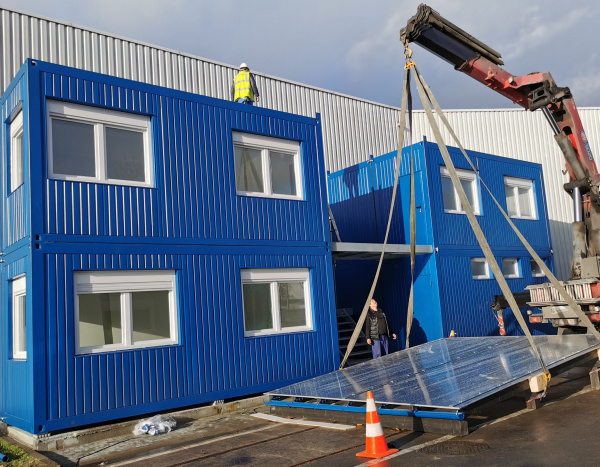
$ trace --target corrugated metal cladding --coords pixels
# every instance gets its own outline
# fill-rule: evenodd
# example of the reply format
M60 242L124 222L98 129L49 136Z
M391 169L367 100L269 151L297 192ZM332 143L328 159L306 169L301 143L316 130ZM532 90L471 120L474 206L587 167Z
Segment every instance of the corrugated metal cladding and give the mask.
M319 162L315 126L306 124L307 118L272 113L266 114L246 111L239 106L219 107L215 101L194 101L189 94L162 95L156 90L139 89L133 82L105 83L100 75L73 76L71 71L63 70L59 73L41 72L42 97L48 99L67 99L78 103L102 105L114 109L153 115L153 133L156 137L156 167L162 168L156 172L156 189L93 184L46 179L45 233L54 234L97 235L128 237L147 237L305 241L323 241L325 226L320 180L325 176ZM304 181L305 202L300 203L289 200L236 196L232 134L234 130L250 132L301 141L302 164L305 176Z
M201 254L125 254L121 255L77 253L61 254L47 252L43 257L48 287L57 292L48 297L47 307L46 350L47 384L45 390L47 416L46 431L74 424L79 425L95 420L120 418L132 413L150 412L248 393L331 371L337 350L330 343L334 325L327 313L315 312L315 333L299 333L244 339L240 268L274 267L307 267L316 272L311 281L315 310L331 310L326 283L329 258L324 255L288 254L263 254L249 255L209 254L210 248L203 248ZM154 267L177 270L178 291L181 314L179 323L181 340L180 345L100 354L75 356L73 287L72 280L74 271L112 269L150 269Z
M2 208L5 212L5 217L6 221L2 227L2 245L3 249L18 242L28 236L30 231L29 219L24 208L28 195L24 183L11 192L9 176L3 178L7 183L3 188L4 193L9 193ZM19 106L26 95L27 83L27 78L24 73L17 79L15 79L11 88L6 94L2 103L2 122L9 122L11 117L15 117L14 113L18 111ZM10 141L10 125L2 125L2 141ZM2 154L5 154L9 144L3 144L0 150ZM0 173L9 168L9 163L4 163L0 169ZM24 125L26 131L27 120L24 118ZM25 145L24 150L28 151L28 145ZM8 161L7 157L3 157L3 160Z
M483 256L465 214L445 213L442 194L440 166L444 164L438 146L428 141L413 145L417 215L417 244L431 244L435 250L435 254L417 257L415 288L415 317L417 322L411 334L411 343L416 344L447 336L452 329L462 336L498 335L498 327L489 304L501 291L494 279L478 280L472 278L470 258ZM396 153L391 153L329 175L329 199L341 234L355 230L367 241L375 241L376 231L367 227L367 222L385 228L391 197ZM539 255L552 267L551 246L546 201L542 191L543 179L540 165L469 151L469 155L496 198L506 210L504 176L524 178L533 181L538 220L513 220ZM519 279L507 279L512 291L521 293L527 285L544 282L543 278L532 277L528 253L499 213L489 194L480 188L481 211L478 220L500 264L503 258L518 258L521 275ZM386 261L376 293L381 304L398 330L398 335L404 335L410 276L410 262L406 259ZM338 306L361 310L374 273L373 267L355 263L345 264L339 260L336 271L336 289ZM406 243L409 235L409 148L403 148L399 196L390 238L391 243ZM469 168L458 148L449 147L450 154L457 168ZM509 312L506 319L508 332L516 335L521 331ZM370 179L370 184L365 183L352 188L352 180ZM546 333L552 331L546 327L535 327L535 333Z
M504 183L504 176L516 177L530 180L534 183L536 220L513 219L514 223L534 249L550 249L551 243L546 203L542 190L543 182L540 166L520 161L516 161L468 151L468 155L479 170L481 177L506 212L506 199ZM431 143L427 143L427 161L429 173L429 188L432 204L433 225L435 232L436 247L465 247L478 248L478 243L466 216L444 212L441 182L440 166L445 165L438 147ZM518 249L524 251L524 247L501 214L484 187L479 186L481 214L477 219L489 243L492 248ZM458 148L448 148L456 167L461 169L472 170Z
M319 119L252 107L38 61L28 61L22 68L29 86L22 88L22 105L29 115L25 136L30 142L24 191L32 195L21 208L32 224L22 247L13 246L26 260L10 252L2 265L3 279L27 272L28 289L37 291L27 296L28 359L2 374L10 380L5 411L1 415L9 423L34 434L261 392L331 371L339 365L331 257L327 219L326 182ZM175 346L76 355L74 273L83 270L175 270L179 343ZM47 100L60 99L76 103L151 116L152 152L155 182L151 189L49 179L47 169ZM313 316L313 331L245 337L241 270L251 268L308 268ZM299 141L304 200L236 196L233 141L234 130ZM8 300L3 301L1 309L5 323ZM23 411L9 411L9 403Z
M26 13L0 7L0 26L2 30L0 37L0 88L4 90L25 60L31 58L198 94L230 100L230 84L238 68L175 51ZM323 139L328 169L335 170L355 164L359 160L365 160L371 154L377 155L389 152L396 143L397 109L333 92L270 76L253 70L261 95L260 106L276 110L312 117L319 111L323 117Z
M4 90L27 57L209 96L228 99L230 83L236 71L235 67L167 49L30 14L0 7L0 68L0 89ZM312 117L317 112L321 112L326 169L333 172L367 160L372 155L381 155L396 149L399 109L282 79L256 72L262 106ZM466 148L487 153L539 163L543 166L556 259L557 272L560 278L567 279L570 271L572 210L570 200L561 187L567 179L561 172L564 167L563 159L540 112L532 113L519 109L499 109L495 110L452 110L447 112L448 118ZM579 109L593 153L600 158L600 108ZM424 136L435 142L423 112L415 112L413 139L418 141ZM445 143L453 144L445 132Z

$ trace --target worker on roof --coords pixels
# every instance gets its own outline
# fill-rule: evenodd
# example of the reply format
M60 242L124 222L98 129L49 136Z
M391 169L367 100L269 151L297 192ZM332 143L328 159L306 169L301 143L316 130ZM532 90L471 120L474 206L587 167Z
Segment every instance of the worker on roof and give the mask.
M388 338L391 337L395 340L397 336L393 331L383 310L379 309L376 300L372 299L370 305L365 322L365 335L367 339L367 344L371 345L372 353L374 359L378 358L382 356L382 347L385 352L385 355L389 354L389 343Z
M254 77L250 72L248 65L245 63L240 64L240 71L235 77L232 84L231 89L232 100L236 102L251 105L253 105L255 99L259 102L259 94Z

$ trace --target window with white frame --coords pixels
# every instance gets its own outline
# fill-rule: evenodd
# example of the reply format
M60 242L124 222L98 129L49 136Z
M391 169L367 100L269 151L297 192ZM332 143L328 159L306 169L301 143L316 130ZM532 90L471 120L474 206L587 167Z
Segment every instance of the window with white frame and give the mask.
M507 210L508 215L513 218L528 219L537 219L534 199L533 184L532 180L504 176L504 181L506 198Z
M484 258L471 258L471 262L472 278L477 280L482 279L490 279L491 277L489 266L487 260Z
M312 311L308 269L246 269L241 271L245 336L253 336L313 330Z
M58 179L135 186L153 186L153 163L151 153L150 130L150 118L146 116L88 106L56 101L48 101L47 106L49 169L49 177Z
M531 272L533 277L543 277L546 275L545 274L542 269L533 258L530 258Z
M448 213L457 213L464 214L465 212L459 198L458 193L454 187L448 169L444 166L440 166L441 176L441 180L444 211ZM466 194L467 198L473 209L475 214L480 215L479 191L475 172L461 169L456 169L461 184Z
M156 346L173 345L178 343L178 330L175 289L175 271L167 271L113 270L111 271L94 271L76 272L74 277L75 281L76 344L78 354L101 352Z
M20 111L10 124L10 177L10 191L13 192L24 183L24 169L23 171L24 159L23 130L23 111Z
M234 132L233 137L235 165L236 192L243 195L256 196L264 196L280 198L303 199L299 142L238 132Z
M26 280L25 276L21 276L12 280L12 310L13 348L12 355L15 360L27 360L26 333Z
M521 277L518 259L514 258L503 258L502 263L503 273L506 278L517 278Z

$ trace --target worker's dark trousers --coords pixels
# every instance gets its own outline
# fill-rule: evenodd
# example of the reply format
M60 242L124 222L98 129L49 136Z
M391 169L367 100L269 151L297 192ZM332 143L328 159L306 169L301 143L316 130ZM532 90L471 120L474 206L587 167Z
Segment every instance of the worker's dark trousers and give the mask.
M380 335L378 339L373 339L372 349L373 359L381 357L382 353L381 351L382 347L385 352L385 355L389 354L389 349L388 344L389 346L388 336L384 335Z

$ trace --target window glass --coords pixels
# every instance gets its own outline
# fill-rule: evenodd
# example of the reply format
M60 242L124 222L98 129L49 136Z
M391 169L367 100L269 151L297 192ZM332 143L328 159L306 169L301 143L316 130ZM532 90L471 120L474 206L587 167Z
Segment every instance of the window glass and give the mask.
M178 344L175 290L175 271L151 270L109 270L107 271L83 271L75 273L76 310L79 326L79 336L77 344L77 353L81 354L121 350L153 346Z
M244 147L235 146L236 186L237 191L254 192L264 192L263 176L261 151L256 149Z
M489 278L489 273L486 259L480 258L472 258L471 261L472 277L478 279Z
M14 148L13 146L14 154L14 160L11 184L14 187L12 191L22 184L23 184L23 133L21 130L14 138Z
M246 336L253 336L303 331L308 331L312 329L312 315L309 288L309 270L300 268L283 268L279 269L242 269L243 310Z
M120 294L116 293L102 293L98 294L79 294L79 341L81 347L89 347L116 344L122 343L121 313Z
M518 260L513 258L502 258L502 264L504 276L509 277L519 277Z
M152 186L154 176L150 140L150 117L121 111L59 101L48 100L47 105L49 132L49 177L59 179L147 187Z
M95 157L94 134L94 126L91 124L56 119L52 119L52 140L53 162L53 173L67 175L95 177Z
M458 211L459 209L456 198L454 189L453 184L450 178L442 176L441 181L442 185L442 189L444 209L448 211Z
M533 184L532 180L510 177L504 177L505 190L507 206L507 212L512 218L535 219L536 217L533 194Z
M106 146L107 170L107 178L112 179L142 182L146 181L145 170L144 145L144 136L142 132L107 127L105 128Z
M16 319L16 341L15 349L17 353L26 353L26 321L25 317L26 303L26 295L18 295L20 296L15 296L13 304L14 308L14 312Z
M251 284L245 283L243 287L244 317L245 327L245 331L253 331L273 328L271 293L269 283L261 283Z
M529 188L518 187L518 194L520 213L522 217L533 217L533 212L531 202L531 189Z
M136 342L161 339L168 339L170 336L169 293L168 291L144 291L132 293L132 306L133 342Z
M465 192L470 205L472 206L475 211L476 207L474 201L474 181L472 180L460 179L460 182ZM463 210L461 206L461 210L465 211Z
M278 284L279 288L279 298L281 318L281 324L282 328L298 326L306 326L306 320L305 293L303 282L295 282L283 283L281 282Z
M294 162L295 156L290 154L286 154L270 151L272 186L273 193L296 196L296 183L295 164Z
M302 185L298 171L300 152L300 144L296 141L286 140L270 137L239 132L233 132L234 157L236 182L236 191L238 195L255 196L265 196L278 198L299 199L303 198Z
M533 258L530 258L530 261L532 276L537 277L541 277L545 275L541 268L536 262Z
M505 185L505 190L507 205L507 212L509 216L513 217L518 216L517 206L515 193L514 191L514 187Z

